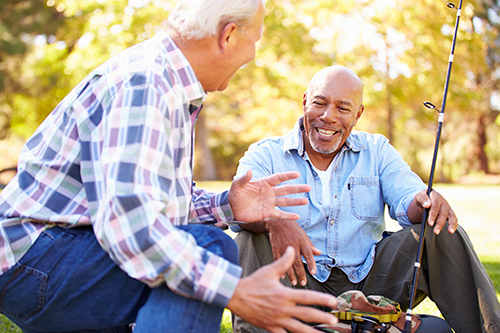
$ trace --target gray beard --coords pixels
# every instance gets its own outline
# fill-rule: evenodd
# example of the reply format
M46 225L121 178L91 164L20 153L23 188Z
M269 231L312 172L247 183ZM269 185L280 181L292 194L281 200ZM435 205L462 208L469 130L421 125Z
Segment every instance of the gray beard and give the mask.
M312 148L317 152L321 154L331 154L335 152L339 147L342 140L344 133L343 129L340 132L340 136L336 143L334 145L327 147L322 147L316 144L310 139L312 137L313 131L316 129L312 128L309 131L307 139L309 142Z

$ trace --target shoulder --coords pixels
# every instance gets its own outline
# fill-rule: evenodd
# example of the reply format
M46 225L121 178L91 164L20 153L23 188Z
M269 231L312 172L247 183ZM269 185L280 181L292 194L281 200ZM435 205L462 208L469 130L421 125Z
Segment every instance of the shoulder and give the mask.
M279 147L283 147L284 141L284 137L282 136L273 136L275 137L270 137L262 139L250 145L249 149L270 149Z
M389 140L384 135L380 134L376 134L360 131L353 130L350 135L348 141L349 145L351 146L354 151L358 150L359 151L368 149L372 149L376 147L380 147L389 144Z
M168 60L168 53L161 42L161 39L156 36L152 38L130 47L124 50L101 65L100 70L106 78L108 83L112 85L116 85L126 89L131 88L135 89L148 86L157 88L160 90L166 90L174 84L174 82L179 80L176 73L172 69Z

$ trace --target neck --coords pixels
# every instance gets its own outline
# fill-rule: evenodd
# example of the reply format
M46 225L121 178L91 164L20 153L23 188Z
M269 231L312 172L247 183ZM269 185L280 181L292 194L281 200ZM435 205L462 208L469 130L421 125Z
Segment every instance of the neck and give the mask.
M209 72L212 68L216 68L219 66L214 65L216 60L214 56L214 45L216 45L214 36L198 40L188 39L182 36L175 30L167 28L167 32L186 58L190 64L203 87L206 91L210 91L209 89L213 75Z

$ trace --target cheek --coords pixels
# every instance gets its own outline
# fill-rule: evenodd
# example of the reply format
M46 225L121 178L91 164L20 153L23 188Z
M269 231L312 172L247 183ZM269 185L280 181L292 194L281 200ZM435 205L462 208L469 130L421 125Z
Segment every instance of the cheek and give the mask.
M342 120L342 122L343 126L347 129L351 129L355 125L356 121L355 116L352 114L348 114L350 115L345 115Z
M310 122L310 118L307 112L304 112L303 121L303 123L305 127L309 127Z

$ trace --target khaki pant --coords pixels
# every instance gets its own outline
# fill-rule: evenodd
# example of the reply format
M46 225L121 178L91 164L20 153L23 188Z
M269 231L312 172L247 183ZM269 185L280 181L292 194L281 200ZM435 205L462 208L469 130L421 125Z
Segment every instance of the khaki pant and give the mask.
M459 227L453 235L448 234L446 227L437 237L429 226L427 230L423 250L416 298L414 307L424 300L426 296L436 303L443 316L456 333L500 332L500 307L493 284L474 251L473 246L463 228ZM366 295L382 295L399 302L403 311L407 310L408 306L421 225L419 224L401 230L382 240L377 246L374 264L368 276L361 282L357 284L350 282L341 270L334 268L326 282L320 283L307 272L308 284L304 287L298 286L294 288L305 288L329 293L333 295L338 295L347 290L361 290ZM235 239L239 247L240 263L243 268L243 276L249 275L260 267L273 261L272 253L268 235L242 231ZM238 317L233 317L233 329L235 333L246 332L266 332L248 324ZM287 278L281 283L291 286Z

